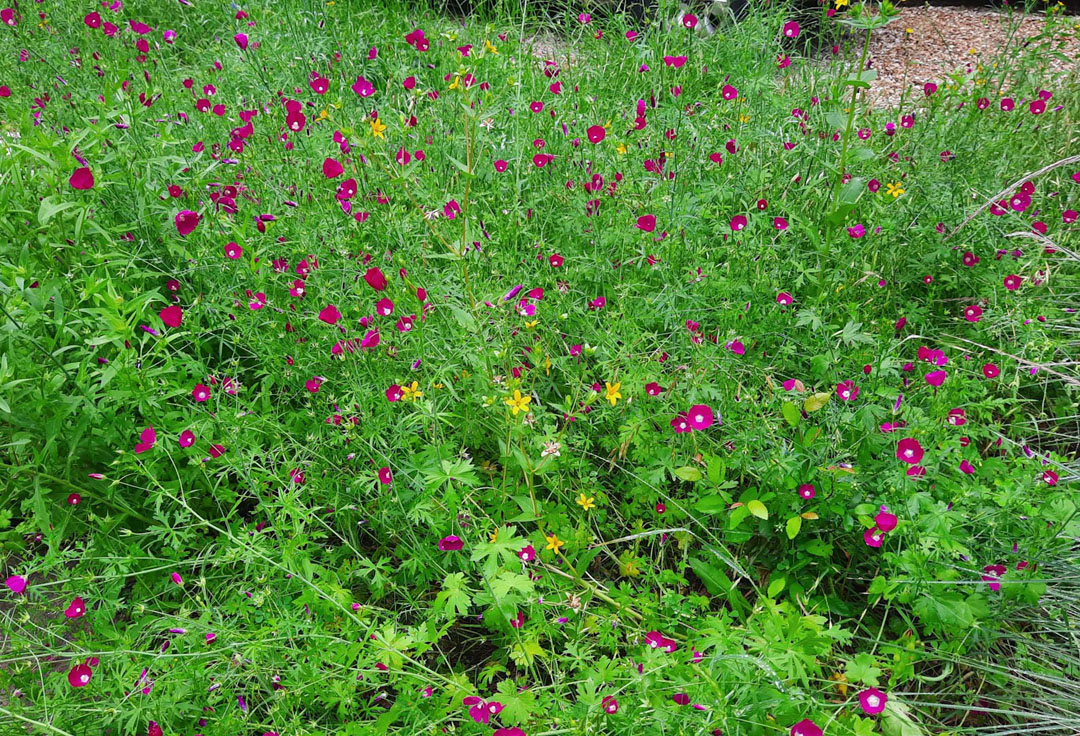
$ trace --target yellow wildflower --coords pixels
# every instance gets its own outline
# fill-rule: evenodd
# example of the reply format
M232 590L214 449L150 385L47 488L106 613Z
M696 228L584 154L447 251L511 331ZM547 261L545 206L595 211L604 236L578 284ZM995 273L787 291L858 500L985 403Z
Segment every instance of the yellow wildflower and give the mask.
M485 48L487 52L497 55L498 51L496 47L492 44L490 40L485 39Z
M523 396L519 390L514 390L514 397L507 397L504 403L512 408L513 416L521 412L529 413L530 409L528 405L531 401L531 396Z
M621 155L625 155L628 151L628 148L625 143L621 143L616 147L616 151Z
M618 399L624 397L620 392L621 382L618 382L613 385L609 383L605 382L606 389L605 396L606 400L608 400L612 406L616 405Z
M404 400L415 402L419 398L423 396L423 392L419 390L418 382L414 381L409 385L402 386L402 394Z
M887 194L891 195L895 198L900 197L905 191L902 187L902 182L897 182L893 183L887 183Z
M373 120L369 121L371 132L373 136L381 139L385 139L384 133L388 128L382 123L380 118L377 117Z
M565 542L558 539L554 533L545 537L547 544L545 547L546 550L552 550L557 556L560 552L560 548L565 545Z
M595 497L587 497L584 492L581 492L575 502L582 507L586 511L596 507L595 501Z

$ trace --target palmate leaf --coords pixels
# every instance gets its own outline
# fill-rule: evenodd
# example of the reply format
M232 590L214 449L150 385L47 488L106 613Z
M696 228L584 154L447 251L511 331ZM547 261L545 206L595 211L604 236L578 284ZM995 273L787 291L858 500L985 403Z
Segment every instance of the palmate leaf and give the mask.
M436 605L442 607L444 613L449 618L466 615L472 602L465 583L465 577L463 573L450 573L444 580L443 589L436 597Z
M519 690L513 679L502 679L496 689L499 695L497 699L504 707L499 716L500 720L512 726L518 726L527 722L532 715L536 700L535 694L528 689Z
M483 570L486 577L494 578L500 566L513 567L517 561L517 553L526 546L527 540L516 537L516 528L512 526L499 529L496 541L481 542L474 548L471 558L473 562L483 561Z
M425 473L425 483L428 490L437 490L444 486L448 486L452 483L456 482L468 487L474 487L479 483L479 479L475 473L471 460L459 457L441 460L435 468L428 468Z

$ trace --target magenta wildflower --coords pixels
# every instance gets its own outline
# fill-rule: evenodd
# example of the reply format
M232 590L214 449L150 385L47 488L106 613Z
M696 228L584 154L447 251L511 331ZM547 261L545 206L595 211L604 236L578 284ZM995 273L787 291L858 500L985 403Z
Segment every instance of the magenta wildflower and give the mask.
M470 696L463 699L462 704L470 707L468 713L476 723L488 724L492 716L495 716L502 711L504 706L500 703L495 701L487 702L476 696Z
M713 425L714 420L714 415L712 410L708 405L699 404L691 407L687 413L687 419L691 428L695 430L703 430Z
M443 538L438 542L438 548L442 551L458 551L463 549L464 543L462 539L455 535L450 535Z
M870 688L858 694L859 704L863 711L868 715L875 715L880 713L884 710L887 700L886 694L874 688Z
M811 719L804 719L793 725L790 730L789 736L823 736L823 731Z
M73 687L83 687L89 684L93 674L91 669L85 662L72 667L68 674L68 678L69 684Z
M200 217L196 212L188 210L182 210L174 218L176 228L179 235L183 237L188 235L195 230L200 221Z
M1001 587L1000 578L1006 573L1007 569L1004 565L996 564L992 564L984 567L981 579L989 583L989 588L994 591L999 591Z
M913 465L919 463L924 455L924 451L921 445L917 440L910 438L906 438L899 441L897 447L897 458L905 462Z
M858 396L860 391L859 387L855 385L853 381L849 380L841 382L837 385L836 390L837 395L841 400L848 401L854 401Z

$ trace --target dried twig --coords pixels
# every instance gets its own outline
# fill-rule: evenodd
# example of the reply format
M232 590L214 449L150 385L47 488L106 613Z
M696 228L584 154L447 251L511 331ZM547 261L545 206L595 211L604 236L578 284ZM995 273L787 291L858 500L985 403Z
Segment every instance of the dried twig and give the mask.
M1001 198L1014 191L1023 184L1056 168L1074 163L1080 162L1080 155L1074 155L1062 159L1039 170L1026 175L986 201L946 236L945 240L949 239L968 223L982 212Z

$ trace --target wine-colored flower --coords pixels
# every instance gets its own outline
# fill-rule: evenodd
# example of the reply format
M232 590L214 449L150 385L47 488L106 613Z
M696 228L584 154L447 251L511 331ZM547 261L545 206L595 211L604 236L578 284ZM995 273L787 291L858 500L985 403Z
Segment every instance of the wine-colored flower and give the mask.
M179 235L185 237L195 230L200 221L200 216L196 212L188 210L182 210L174 217L175 226Z
M882 509L874 518L875 526L881 531L886 533L895 529L898 523L898 517Z
M884 710L887 700L886 694L874 688L870 688L858 694L859 704L863 711L868 715L875 715L880 713Z
M897 447L897 458L904 462L915 465L920 462L924 455L924 450L920 443L916 440L911 438L906 438L899 441Z
M703 430L713 425L714 420L714 415L710 406L699 404L691 407L687 413L687 419L691 428L695 430Z
M68 674L68 678L69 684L73 687L83 687L89 684L93 674L91 668L84 663L80 663L72 667Z
M73 189L80 190L88 190L93 188L95 181L90 168L86 167L82 167L75 170L71 175L69 179L69 184Z
M790 730L790 736L823 736L823 731L811 719L804 719L793 725Z
M443 538L438 542L438 548L442 551L458 551L463 549L464 543L462 539L455 535L450 535Z
M318 319L330 325L334 325L340 320L342 316L338 309L335 305L331 304L321 310L318 316Z
M177 305L172 305L162 309L159 313L159 317L167 327L175 328L181 325L183 317L183 309Z
M377 291L381 291L386 289L388 284L387 279L378 267L372 267L367 270L363 277L367 284Z
M152 448L156 442L156 433L152 425L142 430L139 437L139 441L136 445L134 450L135 454L140 454L147 451Z
M1001 587L1000 578L1006 573L1007 569L1004 565L996 564L992 564L984 567L981 579L989 583L989 588L994 591L999 591Z
M492 716L495 716L502 711L504 706L500 703L494 701L488 702L476 696L470 696L463 699L463 705L470 706L468 713L476 723L488 724Z
M845 401L854 401L858 396L860 391L859 387L855 385L853 381L849 380L837 384L836 391L838 398Z
M85 613L85 604L82 598L77 596L71 602L66 608L64 613L67 618L77 618L82 617Z

